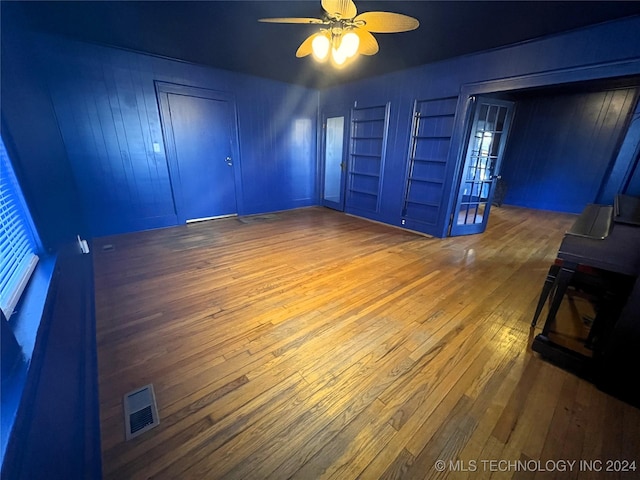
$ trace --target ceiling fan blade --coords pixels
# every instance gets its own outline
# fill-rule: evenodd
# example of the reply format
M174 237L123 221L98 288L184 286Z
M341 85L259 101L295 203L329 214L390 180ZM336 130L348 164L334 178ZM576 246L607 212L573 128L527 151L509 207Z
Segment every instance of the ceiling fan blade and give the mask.
M312 43L314 39L319 33L314 33L305 39L299 47L296 52L296 57L301 58L310 55L312 52Z
M354 18L355 23L361 21L365 23L359 27L375 33L393 33L409 31L418 28L419 22L416 18L401 14L388 12L365 12Z
M300 18L292 17L283 17L279 18L263 18L258 20L259 22L268 23L277 23L300 24L326 24L326 21L316 18L306 18L298 17Z
M377 41L373 35L368 31L362 28L354 28L353 32L357 34L360 40L358 51L360 54L367 55L372 55L376 54L379 50L379 46Z
M338 18L349 19L354 18L357 14L357 9L353 1L354 0L322 0L321 4L324 10L333 18Z

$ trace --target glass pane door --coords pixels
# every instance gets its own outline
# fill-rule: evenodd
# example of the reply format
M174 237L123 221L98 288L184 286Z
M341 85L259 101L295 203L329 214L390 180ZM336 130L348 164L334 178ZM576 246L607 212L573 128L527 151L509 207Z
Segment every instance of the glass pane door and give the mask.
M485 231L496 181L499 177L499 169L511 119L513 107L513 103L485 98L479 98L476 103L475 110L468 140L464 166L462 172L456 207L451 226L451 236L479 233Z

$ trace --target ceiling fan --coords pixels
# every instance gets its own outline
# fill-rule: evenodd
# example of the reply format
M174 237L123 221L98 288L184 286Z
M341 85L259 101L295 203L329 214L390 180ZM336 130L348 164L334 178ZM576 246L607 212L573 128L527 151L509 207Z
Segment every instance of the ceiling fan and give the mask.
M320 30L312 34L304 40L297 50L296 56L300 58L311 54L318 62L324 62L330 59L331 64L338 68L342 68L359 54L368 55L375 55L379 50L378 42L371 33L394 33L410 31L419 27L419 21L415 18L403 14L379 11L366 12L359 14L353 0L320 0L324 13L323 18L298 18L294 17L268 18L259 19L260 22L275 23L309 24L320 26Z

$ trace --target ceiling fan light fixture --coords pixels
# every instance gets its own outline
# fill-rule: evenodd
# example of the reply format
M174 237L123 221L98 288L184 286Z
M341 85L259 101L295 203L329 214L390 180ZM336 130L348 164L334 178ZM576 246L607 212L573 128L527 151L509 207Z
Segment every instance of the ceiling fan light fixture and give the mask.
M312 52L313 56L317 61L322 62L326 61L328 57L331 46L331 42L328 36L325 32L319 32L314 38L312 42Z
M419 23L418 19L401 14L380 11L366 12L359 15L353 0L320 0L325 13L323 18L282 17L278 18L265 18L258 21L270 23L293 23L322 25L321 30L308 36L300 45L296 52L296 57L301 58L311 54L317 62L325 62L328 58L333 67L340 68L352 63L359 54L370 56L375 55L379 50L379 45L372 33L393 33L406 32L418 28Z

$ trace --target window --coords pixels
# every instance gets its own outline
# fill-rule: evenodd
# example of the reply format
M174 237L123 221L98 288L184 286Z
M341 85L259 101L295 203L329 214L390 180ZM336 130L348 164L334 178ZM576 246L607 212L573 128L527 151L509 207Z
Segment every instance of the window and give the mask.
M36 255L37 245L28 211L26 207L10 162L4 143L0 137L0 308L7 319L11 316L20 297L38 261L38 256Z

